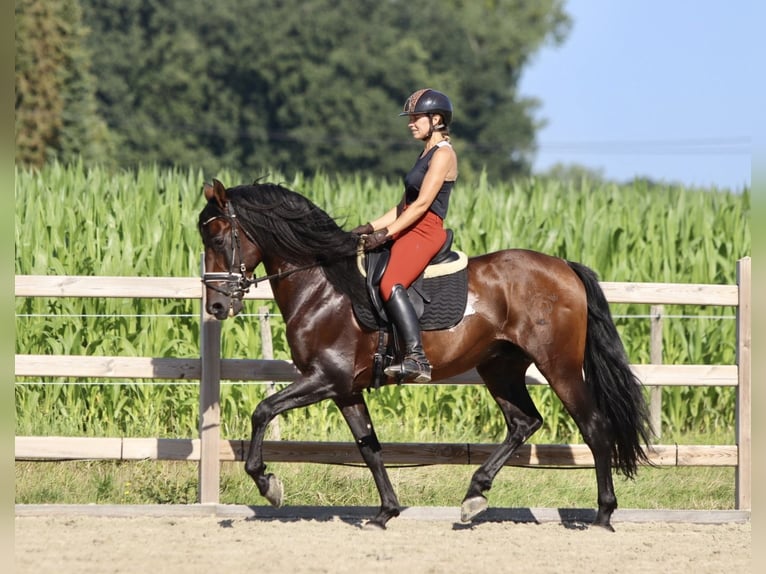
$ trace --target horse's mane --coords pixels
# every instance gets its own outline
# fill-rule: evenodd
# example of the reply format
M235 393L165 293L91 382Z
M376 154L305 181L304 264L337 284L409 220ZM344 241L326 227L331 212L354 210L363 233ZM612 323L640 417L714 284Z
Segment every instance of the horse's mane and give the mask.
M227 190L239 222L245 232L255 239L264 253L298 265L318 263L328 279L338 291L346 294L354 299L366 296L364 282L356 266L357 236L342 229L332 217L304 196L278 184L257 182L251 185L241 185Z

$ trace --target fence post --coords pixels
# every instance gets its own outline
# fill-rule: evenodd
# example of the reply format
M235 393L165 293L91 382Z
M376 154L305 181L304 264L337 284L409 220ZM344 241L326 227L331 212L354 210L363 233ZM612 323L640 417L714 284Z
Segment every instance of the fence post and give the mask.
M652 305L650 309L651 322L650 327L650 363L658 365L663 364L663 321L664 305ZM662 433L662 386L652 386L650 389L650 418L652 426L655 432L655 438L660 440Z
M199 410L200 459L199 466L199 483L198 502L216 504L219 500L220 470L220 400L221 326L219 321L206 312L206 290L203 283L202 288L200 315L201 324L200 337L200 356L201 364ZM201 275L205 274L203 253L201 267Z
M269 316L269 307L265 306L259 307L259 315L260 329L263 359L271 360L274 358L273 353L273 346L271 328ZM269 437L273 440L281 440L281 434L279 420L279 416L271 421L269 428ZM274 381L268 381L266 392L267 396L273 395L276 390Z
M751 257L746 257L737 261L737 282L739 289L739 299L736 316L737 324L737 355L738 377L736 408L736 438L739 457L735 481L736 508L742 510L750 510L752 505L751 495L752 481L751 473L752 469L751 456L751 296Z

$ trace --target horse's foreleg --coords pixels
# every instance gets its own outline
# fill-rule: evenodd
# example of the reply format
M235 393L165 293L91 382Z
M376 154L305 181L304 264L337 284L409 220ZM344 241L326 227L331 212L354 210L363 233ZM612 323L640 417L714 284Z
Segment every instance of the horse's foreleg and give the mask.
M510 457L542 424L542 417L534 405L525 385L525 374L527 365L499 359L489 364L480 365L477 369L504 416L508 430L504 441L492 452L488 458L473 474L469 487L461 505L461 521L468 522L487 509L488 504L484 492L490 490L494 479Z
M275 475L265 473L266 466L263 460L262 447L267 427L270 421L280 414L291 409L316 403L331 396L331 387L314 379L308 378L299 378L295 382L260 402L251 416L252 433L247 456L245 462L245 470L255 482L261 495L265 497L273 506L280 507L283 503L283 487L281 482Z
M381 456L381 446L377 438L364 398L361 394L354 394L347 397L334 399L350 428L363 459L372 473L375 482L381 499L381 506L377 515L367 523L367 527L385 529L387 521L400 514L399 503Z

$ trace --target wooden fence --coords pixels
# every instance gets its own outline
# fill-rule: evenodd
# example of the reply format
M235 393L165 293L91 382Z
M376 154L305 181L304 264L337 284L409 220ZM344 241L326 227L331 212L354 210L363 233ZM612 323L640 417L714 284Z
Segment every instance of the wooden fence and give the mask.
M244 440L220 440L220 380L292 381L297 373L289 361L258 359L221 359L220 354L220 323L204 311L204 291L199 278L45 276L15 276L16 297L48 297L176 298L201 299L200 359L72 356L15 355L15 376L162 379L191 379L200 381L199 439L15 437L16 460L128 459L199 460L199 502L216 504L219 499L220 462L244 460L249 442ZM661 466L727 466L736 467L735 504L739 510L751 510L751 258L737 261L737 285L674 284L601 282L602 287L610 303L707 305L736 307L737 358L736 365L631 365L647 387L704 385L736 387L736 445L652 445L649 452L651 462ZM490 444L449 444L383 443L387 464L481 464L495 446ZM266 461L281 462L357 463L362 461L355 443L326 442L266 441L263 448ZM591 466L594 462L586 445L523 445L508 464L519 465ZM454 384L474 384L481 381L474 369L445 381ZM247 299L273 299L269 285L264 284L252 289ZM526 375L528 384L546 384L539 372L532 366Z

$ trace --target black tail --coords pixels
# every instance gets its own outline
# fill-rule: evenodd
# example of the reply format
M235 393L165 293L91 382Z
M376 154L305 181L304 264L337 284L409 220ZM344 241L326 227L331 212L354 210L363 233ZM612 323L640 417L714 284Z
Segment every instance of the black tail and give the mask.
M597 408L609 421L613 436L613 455L615 467L627 477L634 477L639 462L649 463L642 445L648 445L652 435L650 419L641 383L630 368L626 352L612 318L608 303L594 271L579 263L567 262L585 286L587 298L588 318L584 364L583 368L585 381L593 393Z

